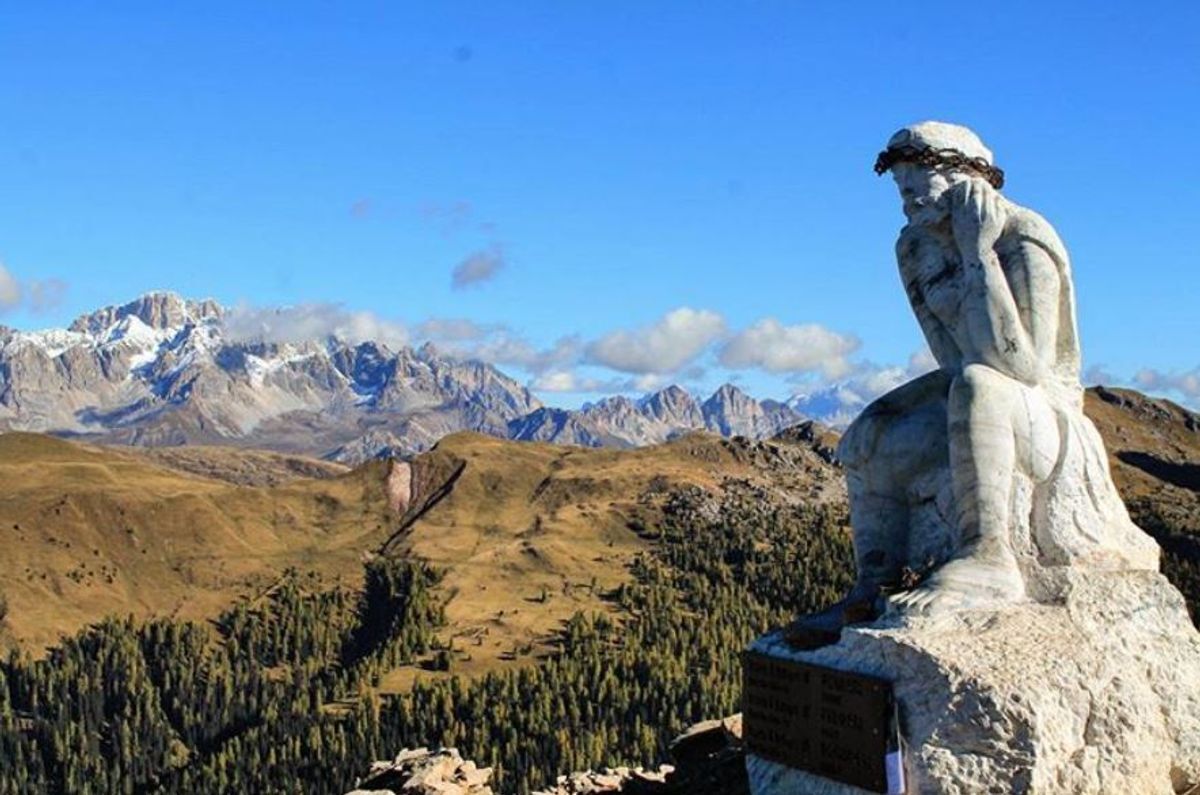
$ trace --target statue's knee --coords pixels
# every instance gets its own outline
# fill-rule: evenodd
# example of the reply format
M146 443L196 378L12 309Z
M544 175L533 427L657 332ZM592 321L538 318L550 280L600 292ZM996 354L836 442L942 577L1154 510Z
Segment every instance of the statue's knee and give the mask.
M858 469L863 467L871 457L879 431L879 420L868 412L863 412L852 422L843 435L839 443L836 456L846 469Z
M1012 385L1012 380L993 368L980 364L972 364L964 367L951 383L949 396L951 405L965 406L974 404L990 395L997 395L1007 392Z
M988 388L1000 382L1005 377L998 371L986 365L977 363L965 366L955 379L951 386L952 390L960 390L977 391Z

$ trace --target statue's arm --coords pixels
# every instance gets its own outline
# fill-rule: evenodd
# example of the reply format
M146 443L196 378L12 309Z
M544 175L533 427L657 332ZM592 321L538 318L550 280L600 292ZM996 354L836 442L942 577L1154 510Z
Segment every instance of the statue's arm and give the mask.
M1061 317L1059 305L1063 288L1061 281L1063 271L1056 260L1052 249L1041 241L1019 236L1016 245L999 253L1002 263L1007 256L1014 259L1013 267L1006 269L1007 280L1035 357L1039 378L1052 370L1056 359L1056 349Z
M1050 257L1032 253L1037 247L1029 245L1024 268L1009 267L1013 271L1023 270L1024 275L1016 278L1018 293L1024 296L1027 311L1023 313L995 246L1005 225L1006 214L997 193L972 185L960 191L958 205L952 216L955 235L963 261L965 279L959 332L964 364L980 363L1030 385L1039 384L1046 370L1043 363L1052 360L1059 294L1058 271Z
M916 298L910 288L909 295L910 303L924 336L935 359L941 368L958 369L963 361L963 354L947 328L928 308L918 293Z
M915 256L915 248L912 240L913 232L907 227L902 233L897 243L896 250L897 260L900 265L901 278L911 307L932 354L940 367L955 369L962 365L962 353L949 330L926 305L919 276L915 268L909 267L911 257Z

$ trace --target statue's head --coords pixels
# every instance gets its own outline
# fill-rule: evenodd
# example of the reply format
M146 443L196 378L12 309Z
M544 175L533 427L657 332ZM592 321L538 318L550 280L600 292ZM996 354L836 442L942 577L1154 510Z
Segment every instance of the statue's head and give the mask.
M911 223L934 223L947 212L939 199L950 186L968 179L983 179L999 190L1003 185L1004 172L995 166L992 153L974 132L963 126L934 121L927 121L905 127L891 137L885 150L879 154L875 166L876 173L882 174L890 170L899 188L905 214Z

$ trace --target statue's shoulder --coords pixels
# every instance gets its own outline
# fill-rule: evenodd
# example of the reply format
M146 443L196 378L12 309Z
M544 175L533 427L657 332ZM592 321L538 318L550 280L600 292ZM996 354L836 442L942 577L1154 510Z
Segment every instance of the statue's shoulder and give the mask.
M1064 263L1069 262L1066 248L1055 229L1045 218L1035 211L1009 201L1008 206L1008 221L1004 236L1015 243L1031 242L1046 250L1050 255Z

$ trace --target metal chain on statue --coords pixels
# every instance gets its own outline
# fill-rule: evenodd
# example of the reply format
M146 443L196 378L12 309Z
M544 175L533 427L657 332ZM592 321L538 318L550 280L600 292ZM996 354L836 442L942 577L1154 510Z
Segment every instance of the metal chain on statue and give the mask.
M874 168L876 174L881 175L885 173L895 164L901 162L909 162L934 168L956 168L974 172L983 178L999 191L1004 185L1004 170L989 163L983 157L970 157L955 149L944 148L940 149L901 146L884 150L878 155Z

